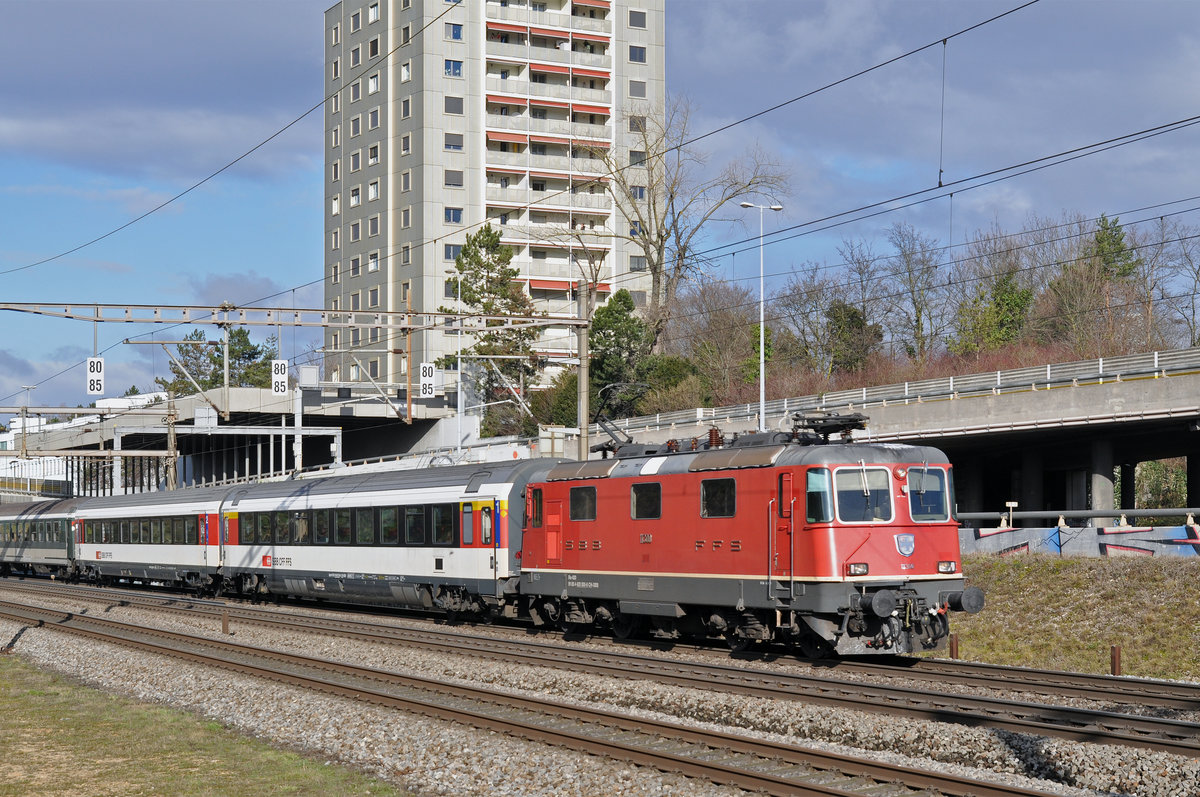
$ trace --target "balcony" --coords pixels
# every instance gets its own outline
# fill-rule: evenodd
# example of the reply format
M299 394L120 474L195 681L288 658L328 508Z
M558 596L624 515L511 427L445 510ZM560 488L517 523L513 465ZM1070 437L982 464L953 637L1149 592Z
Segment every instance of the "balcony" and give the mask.
M514 115L487 114L485 124L490 128L523 132L574 137L596 140L610 140L612 132L611 126L576 122L563 119L537 119L526 114Z
M486 90L491 93L536 97L559 100L583 102L600 105L610 106L612 101L612 92L605 90L574 87L564 84L534 83L526 80L510 78L508 79L488 78L486 82Z
M528 46L521 44L505 43L488 40L485 46L485 54L489 57L504 58L521 61L536 61L579 67L612 70L612 57L606 54L582 52L542 46Z
M611 19L572 16L564 11L544 12L533 11L528 8L502 7L494 3L485 3L486 18L490 20L503 21L519 24L530 24L548 27L569 28L573 30L611 35L612 29Z

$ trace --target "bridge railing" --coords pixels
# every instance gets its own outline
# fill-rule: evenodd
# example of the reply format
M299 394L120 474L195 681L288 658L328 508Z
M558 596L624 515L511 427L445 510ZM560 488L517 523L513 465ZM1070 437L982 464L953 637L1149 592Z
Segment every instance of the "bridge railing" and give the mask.
M973 395L1007 393L1160 375L1200 369L1200 347L1094 359L906 382L766 401L767 417L782 416L794 411L841 410L853 411L891 404L943 400ZM624 430L638 429L653 430L721 421L729 422L756 421L759 407L756 402L712 408L699 408L617 420L614 425ZM600 432L599 426L592 425L592 435Z

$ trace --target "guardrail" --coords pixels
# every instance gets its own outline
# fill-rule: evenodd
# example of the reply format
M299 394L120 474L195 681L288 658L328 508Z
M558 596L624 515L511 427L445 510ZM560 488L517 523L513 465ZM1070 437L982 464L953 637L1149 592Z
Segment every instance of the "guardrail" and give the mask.
M1086 384L1095 384L1139 377L1160 376L1200 369L1200 347L1087 360L899 383L767 401L766 416L783 416L796 411L838 410L857 411L874 406L950 399L988 394L999 394ZM721 420L726 422L757 421L759 404L748 403L714 408L699 408L617 420L614 425L623 430L638 429L649 430ZM593 434L600 431L599 426L592 425Z

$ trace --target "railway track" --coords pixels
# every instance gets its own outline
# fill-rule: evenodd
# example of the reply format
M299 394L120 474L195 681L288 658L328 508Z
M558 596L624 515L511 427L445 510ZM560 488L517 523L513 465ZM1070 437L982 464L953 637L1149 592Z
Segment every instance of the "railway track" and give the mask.
M673 660L619 651L554 645L523 639L475 635L433 626L411 629L346 618L331 618L309 613L294 614L215 602L111 590L98 593L85 588L30 583L29 590L118 603L195 616L201 615L281 630L323 634L385 644L412 646L456 654L498 658L513 662L658 682L693 688L887 714L1094 743L1122 745L1200 758L1200 725L1179 720L996 698L937 692L905 686L875 684L820 676L768 671L727 664ZM996 689L993 669L1006 671L1010 679L1004 687L1036 691L1049 696L1076 696L1074 686L1059 692L1059 683L1075 674L1058 673L1055 680L1033 670L1029 681L1017 681L1023 669L984 667L974 678L953 666L955 662L930 662L950 667L924 667L922 677L936 681L939 670L954 676L955 683ZM1134 704L1153 685L1161 705L1188 712L1200 709L1196 685L1108 678L1100 695L1109 702ZM864 671L881 666L841 661L830 668ZM881 671L893 678L898 674L894 663ZM1127 681L1132 691L1122 695Z
M57 610L26 606L0 601L0 617L26 625L34 625L269 680L512 735L759 792L778 795L871 795L875 797L906 797L910 795L974 795L982 797L1047 794L1021 788L826 753L794 745L779 744L736 734L701 730L687 726L408 675L129 624L113 620Z

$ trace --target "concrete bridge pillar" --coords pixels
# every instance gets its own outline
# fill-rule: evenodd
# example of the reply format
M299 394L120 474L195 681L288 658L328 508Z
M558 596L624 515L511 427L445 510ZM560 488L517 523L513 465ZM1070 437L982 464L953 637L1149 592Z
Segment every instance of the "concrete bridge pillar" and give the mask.
M1044 509L1044 461L1042 452L1038 450L1026 449L1022 454L1020 479L1021 489L1018 509L1026 511L1039 511ZM1020 525L1030 527L1038 527L1046 524L1044 520L1024 520Z
M1089 509L1111 509L1114 505L1114 481L1113 477L1114 459L1111 440L1104 438L1093 440L1091 446L1091 462L1090 489L1091 499ZM1110 517L1093 518L1093 525L1097 527L1110 526L1114 519Z

